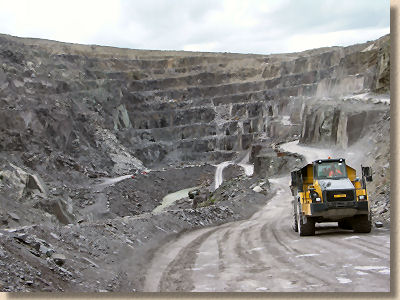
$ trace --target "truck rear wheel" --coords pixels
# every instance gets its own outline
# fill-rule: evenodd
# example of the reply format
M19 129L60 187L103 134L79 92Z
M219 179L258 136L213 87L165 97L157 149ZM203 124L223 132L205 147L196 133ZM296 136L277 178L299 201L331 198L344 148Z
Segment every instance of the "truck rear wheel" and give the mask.
M301 210L299 205L297 216L298 231L300 236L311 236L315 235L315 221L312 219L307 217L307 223L303 224L303 219L301 215Z
M368 215L357 215L353 217L352 225L354 232L359 233L367 233L371 232L372 223L370 217L369 219Z

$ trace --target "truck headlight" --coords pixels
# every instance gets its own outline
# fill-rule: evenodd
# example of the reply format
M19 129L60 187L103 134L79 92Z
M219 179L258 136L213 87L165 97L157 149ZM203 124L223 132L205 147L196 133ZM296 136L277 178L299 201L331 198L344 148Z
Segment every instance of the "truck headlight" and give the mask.
M366 200L366 196L364 195L360 195L359 198L359 200Z
M315 190L311 190L310 193L310 197L313 202L317 200L316 199L320 196L319 195Z
M319 198L318 196L315 200L316 202L320 202L321 200L320 196Z

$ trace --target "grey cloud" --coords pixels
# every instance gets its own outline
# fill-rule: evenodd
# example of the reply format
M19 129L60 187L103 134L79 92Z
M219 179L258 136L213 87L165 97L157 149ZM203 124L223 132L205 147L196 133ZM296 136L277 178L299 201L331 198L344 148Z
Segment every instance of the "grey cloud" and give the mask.
M34 18L28 31L20 33L14 31L5 33L24 35L38 33L33 37L52 38L63 41L67 36L70 42L71 37L75 37L77 42L141 49L181 50L190 45L213 45L211 51L253 53L289 52L296 50L290 41L296 35L328 34L332 32L351 30L369 29L374 30L389 27L390 17L390 4L388 0L251 0L244 1L223 0L148 0L144 1L120 0L121 5L118 20L111 18L111 21L101 28L96 28L87 36L79 32L70 32L66 30L66 34L62 31L52 30L52 24L46 27L46 32L40 27L36 28ZM226 13L227 5L240 4L245 3L242 14L232 16ZM19 28L12 23L13 18L6 15L0 18L0 28ZM97 22L95 10L90 12L91 22ZM361 42L360 36L354 36L354 42ZM273 9L265 10L260 6L266 6ZM49 11L49 15L59 13L55 11ZM350 40L352 35L347 35L346 41ZM198 51L205 50L199 47Z
M299 0L297 1L292 1L287 5L283 7L272 16L273 23L279 24L290 33L303 32L314 32L335 31L364 28L369 27L385 27L389 26L390 18L390 9L388 0L379 1L373 0L327 0L323 1L307 0Z
M146 48L175 49L183 49L185 45L191 44L214 43L219 46L217 51L239 52L250 52L255 51L254 47L268 48L268 45L275 45L271 50L281 48L284 40L295 34L317 33L366 28L380 28L389 26L389 5L388 1L366 0L327 0L323 1L307 0L299 0L287 2L275 11L266 13L257 10L257 2L253 1L255 7L250 7L251 15L258 24L255 28L238 28L235 24L235 20L230 20L230 23L223 22L211 24L207 24L207 13L224 9L221 1L180 1L176 0L168 1L151 0L139 5L133 5L128 1L124 1L124 19L131 20L145 24L149 39L141 44Z
M168 1L152 0L142 1L137 3L127 0L122 0L122 14L123 24L129 24L130 21L139 22L146 25L147 29L155 34L162 32L168 32L173 33L180 29L181 26L185 26L192 23L201 22L203 17L210 11L219 8L221 2L207 0L201 1L188 1L172 0Z

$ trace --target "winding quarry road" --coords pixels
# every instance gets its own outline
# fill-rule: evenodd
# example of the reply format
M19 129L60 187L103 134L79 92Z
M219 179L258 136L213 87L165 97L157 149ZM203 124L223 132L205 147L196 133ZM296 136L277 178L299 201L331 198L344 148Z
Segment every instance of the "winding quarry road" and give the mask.
M351 231L338 229L336 223L317 224L315 236L301 237L291 229L291 196L289 188L289 176L269 179L276 192L263 208L247 220L229 223L219 226L201 229L184 234L164 245L156 253L148 270L144 287L145 291L174 291L215 292L220 291L235 292L382 292L390 292L390 230L383 228L374 228L370 234L356 234ZM303 154L310 161L329 154L325 150L298 146L296 141L280 146L285 150Z

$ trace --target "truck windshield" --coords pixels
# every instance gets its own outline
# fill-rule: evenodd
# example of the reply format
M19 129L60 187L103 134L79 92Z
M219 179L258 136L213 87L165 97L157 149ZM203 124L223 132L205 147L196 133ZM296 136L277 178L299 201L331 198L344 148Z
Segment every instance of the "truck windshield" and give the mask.
M345 178L347 177L346 168L345 164L342 162L322 162L324 163L317 164L317 173L318 179L334 179Z

